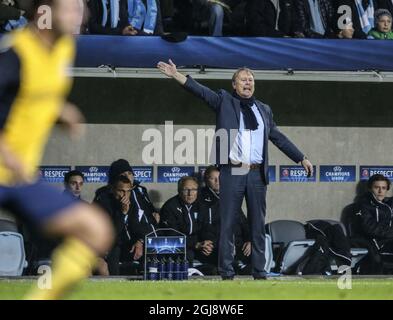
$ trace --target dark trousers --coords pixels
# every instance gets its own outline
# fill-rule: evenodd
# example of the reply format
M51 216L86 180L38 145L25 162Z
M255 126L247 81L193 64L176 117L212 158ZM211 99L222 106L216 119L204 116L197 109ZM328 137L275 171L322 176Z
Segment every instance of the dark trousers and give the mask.
M121 250L120 246L114 246L109 253L106 258L106 261L108 265L109 274L112 276L113 275L119 275L120 273L119 263L120 261Z
M266 204L266 193L267 187L262 181L259 169L247 171L249 172L241 175L233 173L238 173L238 169L226 165L221 167L220 172L220 204L219 208L221 224L219 247L219 271L222 276L234 276L235 272L233 267L234 255L234 226L237 221L236 218L245 196L247 205L247 217L250 223L252 248L251 260L252 276L257 277L266 275L265 266L266 261L265 256L265 226Z

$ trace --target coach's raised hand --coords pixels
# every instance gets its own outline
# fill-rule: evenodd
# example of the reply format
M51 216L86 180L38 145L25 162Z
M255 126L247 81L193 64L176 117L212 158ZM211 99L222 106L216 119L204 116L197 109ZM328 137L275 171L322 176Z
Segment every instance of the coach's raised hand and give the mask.
M177 67L176 66L171 59L169 59L168 63L167 63L160 61L157 65L158 69L164 74L169 77L174 79L180 83L182 85L184 85L186 83L187 79L184 75L177 71Z

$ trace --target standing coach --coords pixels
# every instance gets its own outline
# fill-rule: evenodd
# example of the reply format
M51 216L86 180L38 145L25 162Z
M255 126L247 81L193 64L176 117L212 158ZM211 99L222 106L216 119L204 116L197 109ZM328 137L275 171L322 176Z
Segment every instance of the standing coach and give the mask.
M174 79L195 95L205 101L216 113L216 132L227 133L227 146L216 143L216 157L219 157L217 162L220 166L220 204L219 208L221 221L219 248L219 271L223 280L232 280L235 274L233 266L234 254L233 232L236 221L236 214L240 210L244 197L246 198L248 217L251 227L252 251L252 274L255 280L266 279L265 262L265 230L266 196L267 186L269 182L268 173L268 143L269 139L285 154L296 163L301 163L309 177L313 174L313 166L300 150L283 134L276 127L270 107L254 98L255 85L253 72L245 67L240 69L233 75L232 84L234 90L233 94L223 90L215 92L195 81L192 77L184 75L178 72L175 64L169 59L169 64L162 62L157 63L159 70L167 76ZM231 135L235 139L230 139ZM222 147L227 147L226 151Z

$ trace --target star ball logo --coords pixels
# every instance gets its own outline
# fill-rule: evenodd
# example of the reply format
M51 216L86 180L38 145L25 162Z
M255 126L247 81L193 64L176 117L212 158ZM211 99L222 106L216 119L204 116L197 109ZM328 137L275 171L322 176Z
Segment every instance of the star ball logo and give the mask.
M335 166L333 169L334 172L341 172L342 171L342 167L340 166Z
M195 171L195 167L189 167L175 166L171 167L165 166L159 166L158 169L158 183L176 183L182 178L186 176L191 176L193 175Z
M171 173L178 173L182 170L178 167L173 167L171 171L173 172Z
M285 177L289 177L289 170L288 169L284 169L282 172L282 175Z
M362 177L365 178L369 178L369 169L364 169L362 172Z
M86 183L106 183L108 179L107 178L107 174L109 167L105 166L99 166L95 165L93 166L76 166L75 169L82 172L84 174Z

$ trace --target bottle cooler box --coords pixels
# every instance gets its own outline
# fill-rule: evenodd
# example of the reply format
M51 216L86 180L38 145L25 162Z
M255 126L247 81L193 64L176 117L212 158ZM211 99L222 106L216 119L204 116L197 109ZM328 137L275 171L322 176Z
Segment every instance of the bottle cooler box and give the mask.
M161 280L175 280L179 281L188 279L188 272L189 264L186 257L186 236L183 234L173 229L158 229L145 236L145 256L144 279L156 281Z

